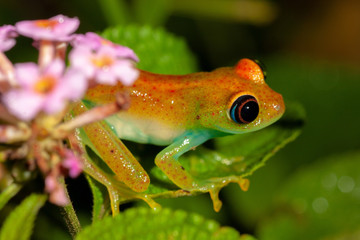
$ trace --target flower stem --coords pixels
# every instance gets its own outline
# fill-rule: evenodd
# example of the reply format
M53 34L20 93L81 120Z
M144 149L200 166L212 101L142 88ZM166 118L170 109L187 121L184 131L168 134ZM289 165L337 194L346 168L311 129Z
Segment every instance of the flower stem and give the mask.
M0 91L1 93L3 89L1 88L5 88L4 91L8 89L5 89L10 86L14 86L13 87L17 85L14 76L14 69L13 65L3 52L0 52L0 72L1 72L3 76L0 76Z
M30 138L31 132L31 130L25 125L14 126L10 125L0 125L0 143L4 143L8 144L25 141Z
M46 40L41 40L40 43L39 52L39 56L38 60L39 66L42 70L44 68L54 59L55 55L55 47L53 42Z
M81 225L70 199L65 183L63 176L60 180L61 185L64 187L66 194L66 195L69 200L69 204L68 204L62 208L63 210L63 216L70 233L72 236L74 240L75 238L75 237L81 230Z
M67 134L75 129L94 122L99 121L121 110L127 109L129 105L128 95L123 93L124 94L118 94L115 102L107 104L102 106L96 107L60 125L54 129L53 134L55 138L59 137L62 138L65 134Z
M59 43L57 43L55 47L55 57L60 59L64 61L65 61L67 45L67 43L63 42Z

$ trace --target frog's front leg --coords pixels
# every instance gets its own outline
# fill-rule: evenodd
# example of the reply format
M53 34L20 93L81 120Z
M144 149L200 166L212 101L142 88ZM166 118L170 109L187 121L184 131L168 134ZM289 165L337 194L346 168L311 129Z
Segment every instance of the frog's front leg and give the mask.
M193 177L180 163L178 159L181 155L193 148L203 143L212 137L211 133L206 131L192 131L194 132L189 132L178 138L174 142L159 153L156 157L155 162L158 167L162 170L171 181L179 187L184 190L190 191L209 192L213 201L214 207L216 211L220 210L222 204L218 197L218 193L224 184L220 185L210 180L198 180Z
M78 130L74 137L69 139L72 147L80 147L83 153L84 165L84 170L95 179L105 185L109 191L113 214L115 214L119 211L118 206L121 198L139 198L144 200L149 203L150 206L155 207L158 205L146 196L146 194L140 193L147 189L150 182L149 176L132 154L104 121L99 121L85 126ZM87 153L86 146L93 150L107 165L111 169L112 173L105 172L93 162L92 158ZM80 102L72 110L72 114L78 115L88 110L86 106Z

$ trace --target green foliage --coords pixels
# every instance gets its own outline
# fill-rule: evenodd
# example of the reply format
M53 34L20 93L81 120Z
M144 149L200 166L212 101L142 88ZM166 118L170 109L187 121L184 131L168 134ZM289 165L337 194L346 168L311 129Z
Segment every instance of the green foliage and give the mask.
M358 186L360 185L360 152L352 152L345 154L339 155L319 160L303 169L300 170L289 179L278 195L275 204L278 214L272 217L270 221L265 221L260 231L260 238L265 240L276 239L291 239L295 240L299 239L320 239L332 236L358 236L360 229L359 222L360 224L360 190Z
M0 211L10 199L18 193L22 186L14 183L12 183L1 192L0 197Z
M28 197L18 206L11 213L7 218L3 225L1 229L0 236L0 240L23 240L30 239L30 235L31 235L36 216L40 208L45 204L46 198L44 195L33 194Z
M102 36L116 43L127 46L133 49L141 61L137 65L138 68L156 73L169 74L184 74L194 72L196 71L196 65L194 57L188 48L184 40L171 34L160 28L154 28L147 26L127 25L129 26L117 26L106 29L102 34Z
M232 228L228 227L221 227L217 222L206 219L199 215L193 214L178 210L164 209L153 210L149 208L131 208L113 218L109 217L105 218L89 227L85 228L76 238L78 240L87 239L85 240L100 239L106 240L115 239L190 239L195 239L199 240L204 239L230 239L239 239L240 234Z
M104 187L89 176L86 176L87 179L90 186L93 197L92 220L92 222L96 222L102 219L107 212L106 209L108 206L105 200L107 192L104 193Z

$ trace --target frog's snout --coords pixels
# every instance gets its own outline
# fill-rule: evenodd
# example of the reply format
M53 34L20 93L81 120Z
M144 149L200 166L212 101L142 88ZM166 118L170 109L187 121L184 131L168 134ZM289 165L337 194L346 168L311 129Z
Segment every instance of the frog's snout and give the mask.
M277 119L281 117L284 114L285 110L285 106L284 101L282 95L277 93L275 99L273 106L274 111L275 111L276 116L277 114Z

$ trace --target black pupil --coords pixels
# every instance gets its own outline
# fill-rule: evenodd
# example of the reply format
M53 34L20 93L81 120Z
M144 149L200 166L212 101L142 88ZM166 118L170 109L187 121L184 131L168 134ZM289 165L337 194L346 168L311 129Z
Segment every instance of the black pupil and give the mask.
M251 100L247 102L246 102L240 110L240 114L242 119L245 120L242 122L246 122L248 123L254 121L258 115L259 111L259 107L256 101L255 100Z
M259 106L256 99L253 96L249 95L243 95L236 99L231 108L230 111L231 118L236 122L239 123L244 123L246 124L251 122L255 120L257 117L259 113Z

